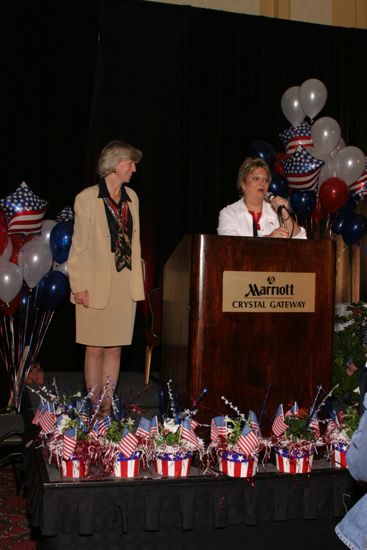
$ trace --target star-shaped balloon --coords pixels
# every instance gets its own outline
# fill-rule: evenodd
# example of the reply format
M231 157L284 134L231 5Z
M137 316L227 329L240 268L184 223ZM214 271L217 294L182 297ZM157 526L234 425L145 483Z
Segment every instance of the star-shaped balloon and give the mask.
M313 143L311 135L311 126L306 121L302 121L298 126L292 126L279 134L281 140L287 154L291 154L295 152L295 151L299 145L303 145L305 147L311 147Z
M74 219L74 213L72 207L68 205L63 208L57 215L55 220L57 223L67 221L73 221Z
M0 200L0 207L5 213L8 225L8 234L22 233L25 234L35 234L41 232L42 221L48 205L48 201L40 198L31 190L25 182L22 182L14 192L6 197Z
M312 190L317 187L319 176L321 169L325 162L314 157L308 152L306 148L301 145L299 145L294 153L285 160L281 161L285 172L289 187L292 189L305 190Z

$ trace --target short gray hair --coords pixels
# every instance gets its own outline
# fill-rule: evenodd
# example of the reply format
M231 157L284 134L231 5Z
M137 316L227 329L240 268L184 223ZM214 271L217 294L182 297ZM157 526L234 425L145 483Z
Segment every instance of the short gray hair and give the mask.
M128 160L138 163L142 157L142 152L138 149L129 144L122 141L115 140L106 144L106 145L102 150L99 156L97 168L98 175L101 177L105 177L114 171L116 167L121 161Z

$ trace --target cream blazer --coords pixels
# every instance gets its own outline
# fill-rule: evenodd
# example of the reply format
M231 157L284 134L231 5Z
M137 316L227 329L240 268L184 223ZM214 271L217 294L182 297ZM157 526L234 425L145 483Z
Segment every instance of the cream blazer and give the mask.
M98 198L99 188L95 185L85 189L76 196L74 206L75 219L71 246L67 262L67 266L71 290L71 302L75 303L73 293L87 289L89 293L89 308L102 309L106 307L110 291L111 271L114 267L114 263L110 257L115 255L111 252L111 244L110 235L103 198ZM128 270L129 274L129 284L131 297L134 301L145 300L141 256L139 213L139 201L137 195L131 188L125 187L130 200L129 205L133 221L133 231L131 247L132 251L132 271Z

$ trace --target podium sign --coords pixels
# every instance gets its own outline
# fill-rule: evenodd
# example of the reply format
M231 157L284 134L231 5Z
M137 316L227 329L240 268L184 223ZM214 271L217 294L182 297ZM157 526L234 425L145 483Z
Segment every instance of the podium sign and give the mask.
M254 312L282 312L286 313L303 312L315 312L315 273L287 273L271 272L223 271L223 312L249 313Z
M208 391L198 416L199 421L207 422L213 415L231 413L221 399L222 394L245 413L250 409L263 414L262 429L266 430L280 402L286 407L295 399L301 407L310 408L318 385L331 390L331 373L334 320L335 258L335 241L235 237L208 235L187 235L179 244L165 265L163 288L162 377L164 382L171 378L178 391L180 407L190 406L206 387Z

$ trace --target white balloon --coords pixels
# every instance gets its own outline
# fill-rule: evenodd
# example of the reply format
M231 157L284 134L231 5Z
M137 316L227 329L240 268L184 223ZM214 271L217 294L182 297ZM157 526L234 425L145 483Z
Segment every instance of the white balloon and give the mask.
M347 146L338 151L335 157L335 168L336 176L345 181L348 186L356 181L361 176L365 169L365 156L362 150L354 146Z
M294 126L298 126L302 122L305 117L305 113L301 106L299 98L299 86L294 86L287 89L283 94L281 100L281 108L284 115L290 123Z
M17 295L21 288L23 283L23 279L22 275L18 266L8 261L0 260L0 299L7 303L11 302Z
M322 117L315 121L311 127L311 135L314 147L320 152L328 154L335 149L340 140L341 136L341 130L340 126L337 121L330 117Z
M305 81L303 83L300 87L299 94L300 103L302 108L308 117L312 119L321 111L325 104L327 99L327 91L326 87L320 80L312 78Z
M50 240L50 235L53 228L56 224L55 220L47 219L42 222L42 227L41 234L38 238L45 244L49 244Z
M50 270L52 263L52 255L50 247L37 239L33 239L25 244L23 247L23 265L24 279L29 287L31 288L35 287L43 276Z
M335 177L335 159L329 156L328 160L325 163L320 172L319 176L318 187L320 187L322 183L331 177Z

